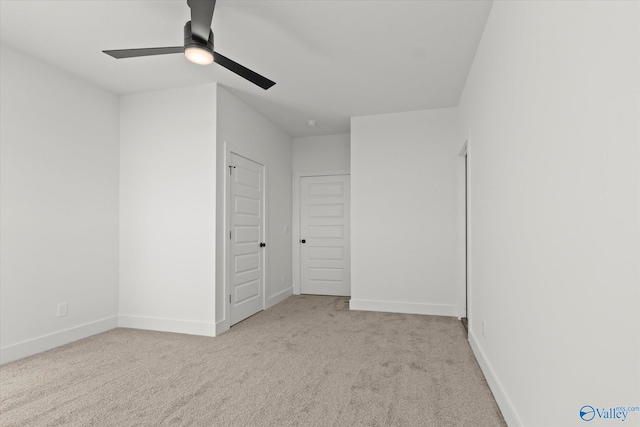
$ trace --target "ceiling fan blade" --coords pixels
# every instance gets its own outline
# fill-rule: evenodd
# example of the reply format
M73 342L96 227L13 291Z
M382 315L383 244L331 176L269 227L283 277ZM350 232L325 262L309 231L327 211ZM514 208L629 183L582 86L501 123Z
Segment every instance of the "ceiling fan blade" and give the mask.
M226 68L262 88L266 90L276 84L267 78L249 69L226 57L214 51L214 62Z
M170 47L148 48L134 49L112 50L104 50L103 52L113 57L118 59L136 57L159 55L179 53L183 53L184 49L183 45L178 47Z
M192 35L201 41L206 43L208 41L211 28L212 19L214 11L216 0L187 0L187 4L191 9L191 27Z

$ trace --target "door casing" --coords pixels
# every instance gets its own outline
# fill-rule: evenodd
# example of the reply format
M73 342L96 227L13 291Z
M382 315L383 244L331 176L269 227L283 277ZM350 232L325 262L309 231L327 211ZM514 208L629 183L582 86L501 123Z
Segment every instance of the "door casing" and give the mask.
M468 308L470 307L471 297L469 252L471 232L470 231L470 221L469 196L470 192L469 169L468 164L465 164L470 152L470 138L467 138L464 143L458 155L458 229L459 233L458 248L458 284L457 288L458 302L458 318L469 318Z
M301 292L300 279L301 270L300 267L300 245L299 243L301 238L300 227L300 183L302 177L326 176L343 175L350 175L350 170L344 169L337 170L309 171L294 172L292 203L293 201L292 232L293 277L292 275L293 293L299 296Z

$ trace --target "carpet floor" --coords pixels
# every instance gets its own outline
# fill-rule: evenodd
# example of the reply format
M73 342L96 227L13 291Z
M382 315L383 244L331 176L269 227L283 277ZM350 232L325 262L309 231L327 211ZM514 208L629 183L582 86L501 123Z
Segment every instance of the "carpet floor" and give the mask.
M366 426L506 426L468 343L463 326L455 318L356 311L350 311L345 297L293 296L283 302L236 325L228 332L215 338L118 328L27 358L0 366L0 426Z

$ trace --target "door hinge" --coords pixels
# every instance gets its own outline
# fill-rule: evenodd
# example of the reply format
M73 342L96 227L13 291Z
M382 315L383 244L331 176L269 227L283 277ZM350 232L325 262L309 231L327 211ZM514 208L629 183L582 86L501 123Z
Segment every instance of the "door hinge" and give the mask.
M231 303L231 295L229 295L229 303Z
M230 175L232 175L232 169L234 169L237 167L230 165L228 166L230 171Z
M232 239L232 233L233 232L229 231L229 239Z

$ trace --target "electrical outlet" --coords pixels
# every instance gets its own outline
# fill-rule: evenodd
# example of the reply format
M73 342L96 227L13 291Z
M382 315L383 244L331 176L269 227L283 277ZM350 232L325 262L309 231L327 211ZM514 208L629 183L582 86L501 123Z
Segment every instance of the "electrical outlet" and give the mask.
M485 321L482 321L482 335L486 340L486 325Z
M57 317L62 317L67 316L68 312L68 303L64 302L66 303L59 303L57 307Z

